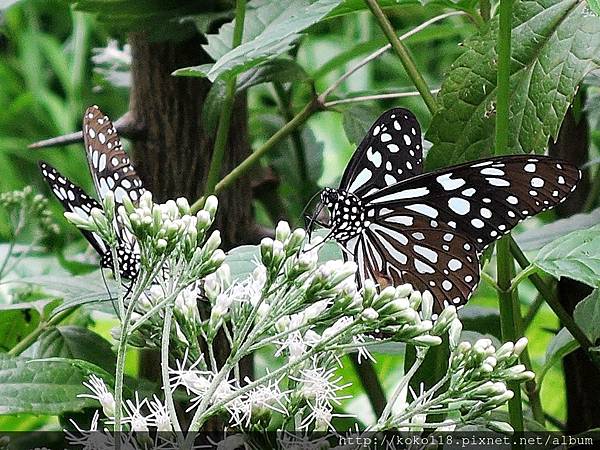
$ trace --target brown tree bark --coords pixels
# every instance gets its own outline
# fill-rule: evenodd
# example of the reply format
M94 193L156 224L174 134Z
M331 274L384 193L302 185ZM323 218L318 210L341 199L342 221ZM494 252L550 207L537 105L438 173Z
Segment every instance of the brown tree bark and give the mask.
M211 86L209 80L187 77L175 77L170 74L179 68L201 64L211 61L201 48L202 41L199 35L186 40L176 42L170 41L152 42L142 32L130 35L132 54L130 108L131 119L142 131L133 143L133 159L138 173L156 200L163 201L183 196L192 203L203 194L215 138L202 128L203 105ZM219 195L219 208L214 228L221 230L224 250L256 240L252 210L252 193L249 177L243 177L230 188ZM236 101L231 126L231 131L223 165L223 174L227 173L241 162L249 153L246 100L245 96L240 96ZM146 354L143 359L142 374L150 378L156 378L155 355ZM216 360L222 363L228 354L226 341L222 335L215 346ZM248 376L251 372L251 363L247 360L242 369L242 373Z
M592 360L580 349L563 359L563 366L565 377L567 404L567 414L566 433L575 434L591 428L600 427L600 370L590 361ZM580 166L588 160L589 133L587 122L583 116L578 121L570 108L560 130L557 142L550 145L550 154L570 161ZM567 311L572 314L576 305L592 291L589 287L576 281L564 278L559 281L557 291L560 301ZM571 195L567 201L557 207L558 216L565 217L581 212L590 188L589 176L585 172L583 179L575 192Z

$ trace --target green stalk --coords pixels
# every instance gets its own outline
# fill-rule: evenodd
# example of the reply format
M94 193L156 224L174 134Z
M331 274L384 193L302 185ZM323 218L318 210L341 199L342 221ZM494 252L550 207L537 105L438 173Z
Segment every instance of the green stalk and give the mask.
M407 73L420 93L430 112L434 114L438 108L435 100L426 82L419 71L407 48L397 36L393 27L378 3L377 0L365 0L370 9L394 50L399 57Z
M178 420L174 403L172 390L169 381L169 344L172 318L173 312L172 308L166 307L165 313L161 346L161 371L163 387L165 398L165 402L171 422L176 433L178 441L181 440L181 427Z
M230 130L232 111L235 98L237 77L234 76L226 81L226 92L219 119L219 124L216 135L214 148L209 168L205 191L208 195L213 192L220 177L221 170ZM232 48L239 46L242 42L244 22L246 9L246 0L237 0L236 5L236 12L233 36Z
M497 51L498 58L496 113L495 154L508 154L509 129L510 64L511 48L512 0L500 0L499 13L499 25ZM510 292L511 280L514 270L514 264L510 252L510 237L507 236L497 242L497 261L498 285L500 289L498 292L502 337L504 341L516 341L518 337L515 321L515 311L518 307L518 299L515 295L516 291ZM510 424L516 432L523 431L523 419L520 388L518 383L510 383L509 385L515 396L508 402Z
M294 118L278 131L258 149L251 154L228 174L215 185L214 193L217 193L228 187L238 179L249 171L260 159L264 155L284 139L293 131L300 126L305 123L312 114L319 109L317 101L314 97ZM202 197L191 205L192 214L198 212L202 207L206 197Z
M538 291L544 298L550 307L557 316L562 324L578 342L583 349L587 352L593 345L582 330L575 322L573 318L564 308L560 302L556 297L551 287L547 285L541 277L537 274L532 274L529 278ZM530 263L525 255L515 242L511 240L510 245L510 249L518 264L523 268L528 267Z
M490 1L488 0L480 0L480 13L481 17L485 23L486 22L489 21L491 16L491 8Z
M33 331L20 341L6 353L11 356L18 356L36 341L41 334L59 323L78 308L72 308L60 312L53 316L50 320L41 322Z

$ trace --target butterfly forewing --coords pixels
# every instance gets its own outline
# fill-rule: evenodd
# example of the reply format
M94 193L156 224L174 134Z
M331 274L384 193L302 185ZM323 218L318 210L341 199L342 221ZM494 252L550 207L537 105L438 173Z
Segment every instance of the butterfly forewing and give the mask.
M102 210L102 206L93 198L89 196L78 186L74 184L60 173L56 169L44 162L40 162L39 165L43 176L56 197L61 203L66 211L76 213L85 219L89 219L91 210L95 208ZM101 255L108 250L103 240L95 233L86 230L82 230L83 234L97 252Z
M520 155L492 158L456 166L415 177L365 196L363 200L366 204L375 207L379 214L386 213L392 216L417 215L448 226L454 234L459 235L473 242L479 251L504 234L508 232L522 220L554 206L563 201L574 189L580 177L580 171L571 164L555 158Z
M115 128L109 118L95 105L86 110L83 121L83 133L86 152L91 174L100 199L104 198L108 191L114 192L116 204L120 204L124 196L128 195L132 201L136 202L144 191L142 183L130 161L129 157L125 151Z
M406 109L396 108L381 115L373 125L353 155L342 178L340 190L353 193L359 197L383 188L422 173L422 148L420 127L414 115Z

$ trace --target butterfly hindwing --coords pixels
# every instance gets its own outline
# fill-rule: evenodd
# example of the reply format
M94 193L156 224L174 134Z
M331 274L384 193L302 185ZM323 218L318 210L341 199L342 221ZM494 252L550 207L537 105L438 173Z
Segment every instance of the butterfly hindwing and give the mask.
M362 196L422 173L422 147L420 126L414 115L408 110L401 108L396 108L383 113L372 126L366 136L356 150L345 171L340 184L340 190L352 193L358 196Z
M60 173L55 168L44 162L40 162L39 165L43 176L56 197L64 207L65 211L76 213L85 219L89 218L91 210L95 208L102 210L102 206L93 198L89 196L78 186L74 184ZM107 247L103 240L97 234L85 230L81 230L82 233L98 253L102 255L106 253Z
M473 242L479 252L492 242L508 232L522 220L554 206L563 201L575 188L580 176L580 171L570 163L554 158L542 156L517 155L515 156L497 157L463 164L421 175L365 196L363 200L367 207L372 206L378 211L377 215L417 215L447 225L455 234L460 235Z

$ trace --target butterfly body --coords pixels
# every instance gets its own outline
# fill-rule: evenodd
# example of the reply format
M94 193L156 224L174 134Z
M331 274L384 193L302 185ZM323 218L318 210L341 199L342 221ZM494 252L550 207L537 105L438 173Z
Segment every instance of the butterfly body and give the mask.
M544 156L524 155L503 156L465 163L428 173L422 171L422 146L419 125L411 111L397 108L385 113L375 122L349 162L338 189L325 188L321 194L321 204L329 209L330 236L342 246L346 257L355 261L358 267L357 282L370 278L381 286L409 283L421 291L430 290L436 300L435 311L437 315L448 303L459 307L465 304L477 286L480 272L479 255L490 244L508 232L524 219L552 207L565 200L575 188L581 176L580 171L569 162Z

